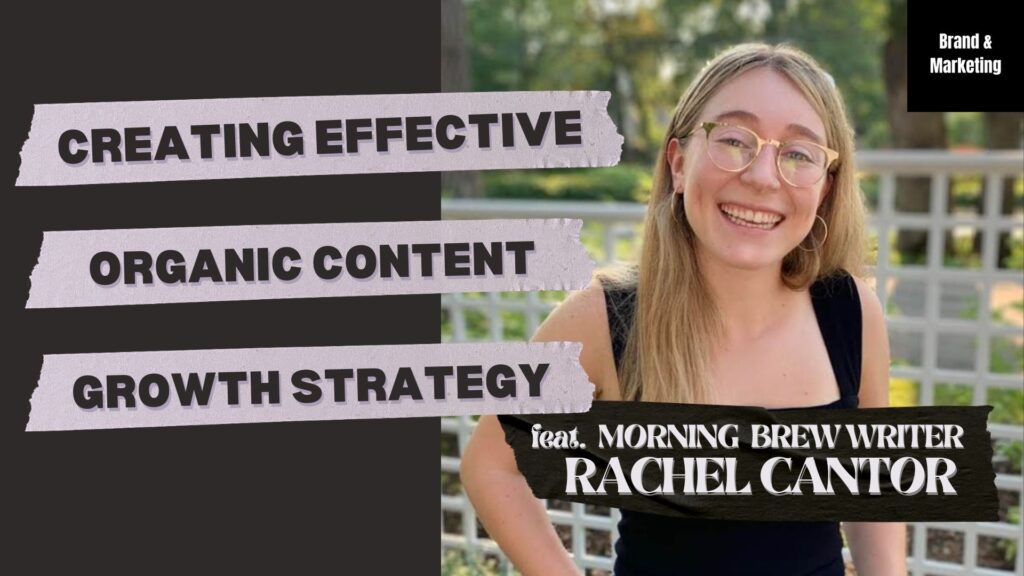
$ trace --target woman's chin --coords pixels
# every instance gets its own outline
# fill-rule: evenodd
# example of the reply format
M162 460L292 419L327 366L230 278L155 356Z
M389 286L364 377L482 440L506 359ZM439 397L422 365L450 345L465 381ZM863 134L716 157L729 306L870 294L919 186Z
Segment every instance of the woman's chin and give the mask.
M715 260L730 268L741 270L754 272L768 269L777 270L781 265L784 254L769 253L763 250L758 249L756 250L741 250L743 251L732 250L727 253L721 253L715 254Z

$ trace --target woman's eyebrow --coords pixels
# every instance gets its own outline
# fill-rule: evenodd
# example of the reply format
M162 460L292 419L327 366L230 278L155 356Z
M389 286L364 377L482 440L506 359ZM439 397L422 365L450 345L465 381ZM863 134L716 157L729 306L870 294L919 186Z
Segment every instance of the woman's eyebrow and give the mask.
M715 122L731 118L739 119L749 121L753 123L759 123L759 117L751 112L737 109L738 110L731 110L720 113L713 118Z
M713 119L715 122L730 119L744 120L758 125L760 119L757 115L745 110L737 109L723 112L716 115ZM796 123L791 123L787 125L787 130L798 133L803 137L819 145L823 145L824 139L813 130L803 125Z
M820 145L824 145L824 141L816 132L805 126L791 122L787 127L787 129L800 134L815 143Z

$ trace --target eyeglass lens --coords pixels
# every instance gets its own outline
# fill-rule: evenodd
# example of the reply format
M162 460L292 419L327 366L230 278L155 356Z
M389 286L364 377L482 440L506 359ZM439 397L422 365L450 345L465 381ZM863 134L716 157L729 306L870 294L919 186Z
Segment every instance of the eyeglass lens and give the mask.
M752 164L758 151L758 137L752 132L743 128L718 124L708 135L708 153L713 162L724 171L740 171ZM780 174L789 184L799 187L810 186L821 180L826 170L827 156L824 150L812 144L799 141L784 142L778 153L777 163Z

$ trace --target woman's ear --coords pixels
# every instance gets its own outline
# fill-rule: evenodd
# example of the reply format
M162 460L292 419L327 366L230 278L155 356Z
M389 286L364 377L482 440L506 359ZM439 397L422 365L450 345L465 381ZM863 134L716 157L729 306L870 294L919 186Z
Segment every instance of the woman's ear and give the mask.
M681 144L679 138L672 138L669 142L665 153L670 172L672 179L672 193L679 194L683 193L684 171L685 149Z

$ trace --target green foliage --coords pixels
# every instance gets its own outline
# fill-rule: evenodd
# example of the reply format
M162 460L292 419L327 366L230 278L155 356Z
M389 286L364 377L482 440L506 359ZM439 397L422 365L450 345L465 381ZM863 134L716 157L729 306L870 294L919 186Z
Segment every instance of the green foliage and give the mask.
M951 180L951 184L950 188L952 197L951 206L963 210L976 211L980 212L979 202L983 194L984 182L983 176L979 174L973 174L971 175L955 175Z
M480 309L463 309L463 316L465 323L466 337L468 341L492 341L491 334L491 325L486 313ZM502 340L507 341L527 341L531 335L527 333L525 314L515 311L501 311L500 315L502 323ZM454 339L451 316L448 309L442 307L442 341L448 342ZM566 296L566 291L539 291L537 293L541 302L546 302L557 306ZM462 298L472 301L480 301L477 305L485 309L488 296L485 292L462 293ZM504 292L497 295L504 301L525 300L526 296L525 292ZM538 320L543 322L544 316L543 312Z
M500 563L494 558L484 558L479 555L460 550L451 549L445 551L441 563L441 576L488 576L500 574Z
M632 202L643 201L649 193L651 183L650 168L626 164L613 167L598 169L572 169L535 171L495 171L484 173L486 196L492 198L611 201Z
M973 388L969 386L945 384L940 383L935 385L934 396L934 404L941 406L964 406L971 405L973 400Z
M966 146L980 148L985 148L985 134L982 114L978 112L950 112L945 114L945 122L947 129L947 138L950 146Z
M989 418L989 422L1013 425L1024 425L1024 391L1017 389L991 388L988 392L987 402L995 408Z
M440 476L441 488L441 493L445 495L454 496L461 494L462 490L462 486L460 476L455 473L442 471Z
M594 2L587 0L466 0L467 42L473 90L605 90L613 94L608 108L613 120L626 137L623 159L650 163L654 158L675 104L687 84L710 56L731 45L746 41L785 42L806 50L820 61L838 83L863 146L877 147L888 139L881 57L889 8L887 0L853 0L846 2L715 0L654 0L647 2Z
M859 180L860 187L864 198L865 204L868 208L870 212L876 212L878 207L880 190L880 181L878 177L873 175L864 175Z
M1010 466L1008 472L1012 474L1021 474L1022 465L1021 464L1024 459L1024 442L1018 441L1009 441L999 446L998 454L1009 462ZM1020 515L1014 516L1012 514L1009 519L1014 523L1020 523Z
M998 374L1018 374L1024 372L1024 346L1005 336L996 336L991 339L990 372Z
M961 236L957 235L952 236L952 243L951 250L944 257L944 266L948 268L963 268L980 269L982 264L981 259L981 254L975 250L974 234Z
M611 89L607 69L608 64L602 57L602 35L595 13L587 0L467 0L465 4L472 89L476 91L584 89Z
M1019 548L1019 544L1017 540L1003 540L1004 559L1010 566L1014 561ZM1020 507L1013 507L1008 511L1007 518L1008 522L1014 524L1020 524L1021 518ZM1022 445L1018 441L1017 445Z
M893 266L922 266L927 264L927 255L924 250L914 251L901 251L899 248L899 234L894 230L890 230L889 241L889 263Z
M1005 240L1009 247L1009 252L1001 263L1003 268L1011 270L1024 270L1024 238L1017 236L1010 236Z

